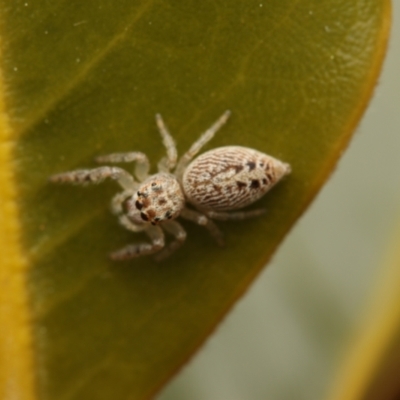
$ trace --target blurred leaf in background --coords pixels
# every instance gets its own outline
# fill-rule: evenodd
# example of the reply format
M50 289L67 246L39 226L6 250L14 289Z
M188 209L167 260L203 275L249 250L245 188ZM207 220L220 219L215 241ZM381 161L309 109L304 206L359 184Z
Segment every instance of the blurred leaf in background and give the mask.
M362 325L348 347L347 356L331 396L331 400L349 400L358 399L373 400L377 399L388 400L397 400L400 395L400 268L400 229L398 229L391 246L390 253L381 269L383 273L378 282L372 298L372 303L368 309Z
M344 0L244 2L138 2L89 0L83 3L56 1L39 4L17 1L2 14L2 161L3 178L0 232L7 256L3 258L0 318L3 354L1 380L5 399L16 393L32 399L35 384L40 399L75 399L146 398L157 391L198 347L258 273L288 231L328 177L367 105L380 69L388 35L390 7L388 1L362 0L352 3ZM259 203L269 211L266 218L220 225L227 234L227 248L220 250L199 227L187 225L188 240L184 247L166 262L156 265L149 257L116 266L107 259L107 253L139 238L120 228L106 209L116 186L111 183L87 189L49 186L46 179L53 173L93 165L93 156L118 151L140 150L148 154L154 165L164 152L153 121L155 112L162 112L182 152L228 107L234 112L231 121L216 137L212 146L235 144L257 148L292 164L293 174Z

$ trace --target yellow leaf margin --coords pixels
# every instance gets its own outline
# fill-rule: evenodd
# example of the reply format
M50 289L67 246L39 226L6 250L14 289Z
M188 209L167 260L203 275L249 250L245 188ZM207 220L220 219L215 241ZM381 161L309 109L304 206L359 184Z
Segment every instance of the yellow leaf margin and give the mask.
M11 133L3 96L5 90L2 77L0 76L0 221L0 243L1 247L0 266L0 400L34 400L33 358L31 342L31 336L29 320L28 299L25 280L28 264L22 253L19 235L20 230L16 198L16 191L14 185L11 165L13 161L12 156L13 142L11 138Z

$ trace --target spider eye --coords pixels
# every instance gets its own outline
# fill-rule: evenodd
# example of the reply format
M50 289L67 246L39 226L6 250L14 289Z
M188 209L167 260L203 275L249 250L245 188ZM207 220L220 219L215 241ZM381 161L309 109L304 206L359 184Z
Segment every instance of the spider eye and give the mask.
M147 221L149 220L148 216L144 213L142 212L140 215L142 219L142 220Z
M141 210L143 208L143 204L141 202L137 201L136 200L135 205L138 210Z
M148 193L139 191L137 193L138 198L139 197L147 198L148 197Z
M171 211L168 211L166 212L164 217L167 219L171 219L172 215L171 216Z

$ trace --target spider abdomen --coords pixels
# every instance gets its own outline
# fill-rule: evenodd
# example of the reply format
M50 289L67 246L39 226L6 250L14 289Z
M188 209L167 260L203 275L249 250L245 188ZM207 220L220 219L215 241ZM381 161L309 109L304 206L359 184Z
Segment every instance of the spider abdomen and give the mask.
M268 155L253 149L239 146L227 146L211 150L197 157L185 170L182 181L184 192L189 202L205 210L225 211L239 209L251 204L260 198L272 188L282 177L290 172L290 166Z

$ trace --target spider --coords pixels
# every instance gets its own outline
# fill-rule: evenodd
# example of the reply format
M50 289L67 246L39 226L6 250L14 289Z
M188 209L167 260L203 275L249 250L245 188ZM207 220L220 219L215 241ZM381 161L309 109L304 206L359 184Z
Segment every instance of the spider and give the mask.
M241 220L247 218L260 216L266 210L235 211L249 205L261 197L284 176L291 172L290 165L256 150L239 146L229 146L213 149L192 160L203 147L227 121L231 112L227 110L190 148L178 161L176 146L160 114L156 114L156 121L167 155L158 162L158 173L149 175L150 164L146 154L139 152L115 153L97 157L96 161L100 163L114 163L135 162L134 177L122 168L111 166L102 166L97 168L75 170L54 175L49 178L51 182L79 184L99 183L108 178L115 180L124 190L114 196L111 203L111 210L118 218L122 226L133 232L145 232L151 241L128 245L110 254L111 260L127 260L141 256L154 254L157 261L166 258L183 244L187 236L186 231L176 219L180 217L205 227L220 246L224 244L223 235L213 220ZM164 231L174 236L174 240L166 246Z

